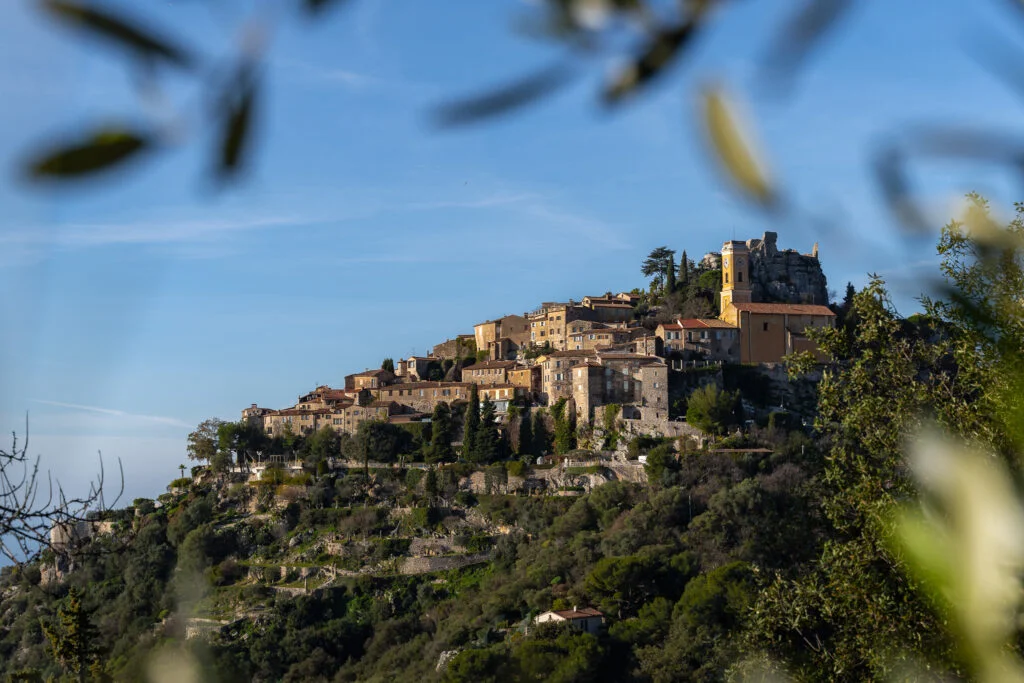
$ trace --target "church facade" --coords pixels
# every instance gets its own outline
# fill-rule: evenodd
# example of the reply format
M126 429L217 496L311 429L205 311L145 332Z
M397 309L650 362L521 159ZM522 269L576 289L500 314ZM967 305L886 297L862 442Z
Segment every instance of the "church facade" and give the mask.
M721 253L722 287L720 298L720 319L735 327L739 332L739 362L744 363L779 363L787 354L803 351L817 352L817 347L806 335L808 329L834 325L836 315L827 306L817 303L780 303L757 301L751 279L751 250L748 242L734 241L724 242ZM771 242L774 247L774 233L765 233L772 236ZM811 258L817 259L817 247L815 252ZM759 245L766 240L758 240Z

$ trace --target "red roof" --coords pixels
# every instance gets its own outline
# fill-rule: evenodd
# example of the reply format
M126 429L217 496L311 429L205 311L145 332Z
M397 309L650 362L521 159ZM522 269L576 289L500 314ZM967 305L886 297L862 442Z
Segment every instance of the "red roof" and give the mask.
M730 304L737 310L753 313L825 316L834 317L835 313L826 306L818 305L796 304L764 303L734 303Z

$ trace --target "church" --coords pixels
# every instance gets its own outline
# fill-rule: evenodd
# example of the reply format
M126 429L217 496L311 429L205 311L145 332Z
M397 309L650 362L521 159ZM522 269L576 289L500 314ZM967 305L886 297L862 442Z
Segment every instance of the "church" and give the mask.
M720 319L739 330L739 362L744 363L777 363L790 353L805 351L818 353L816 345L805 335L807 329L835 325L835 313L826 306L816 303L771 303L754 301L751 279L751 253L749 242L735 241L724 242L721 253L722 289L720 296ZM817 257L817 248L812 258Z

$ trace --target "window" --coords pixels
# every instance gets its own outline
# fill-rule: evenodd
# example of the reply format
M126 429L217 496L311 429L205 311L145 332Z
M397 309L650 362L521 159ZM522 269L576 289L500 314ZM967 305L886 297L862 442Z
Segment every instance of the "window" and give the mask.
M555 380L558 381L562 381L563 377L563 376L561 373L557 373L555 376Z
M687 332L686 335L686 341L693 341L692 334L692 332Z
M737 273L737 283L742 283L743 281L743 275L742 271L741 271Z
M764 322L763 325L763 331L768 331L769 329L769 324L768 322Z
M579 385L577 385L577 390L582 392L583 390L583 385L581 384Z
M594 334L590 334L589 337L590 340L594 340L595 339L595 335Z
M729 283L729 275L727 271L725 274L725 283Z
M659 388L659 383L657 382L654 383L654 388L657 389Z
M624 380L623 387L624 391L628 392L630 389L630 384L629 380Z

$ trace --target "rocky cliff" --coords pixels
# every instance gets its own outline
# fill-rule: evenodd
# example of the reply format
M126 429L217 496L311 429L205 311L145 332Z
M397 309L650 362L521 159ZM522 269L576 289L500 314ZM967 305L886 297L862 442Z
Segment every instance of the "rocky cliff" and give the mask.
M819 263L817 243L810 254L802 254L793 249L779 250L777 246L777 232L765 232L762 238L748 240L747 245L750 251L750 278L753 302L802 303L828 305L827 281Z

